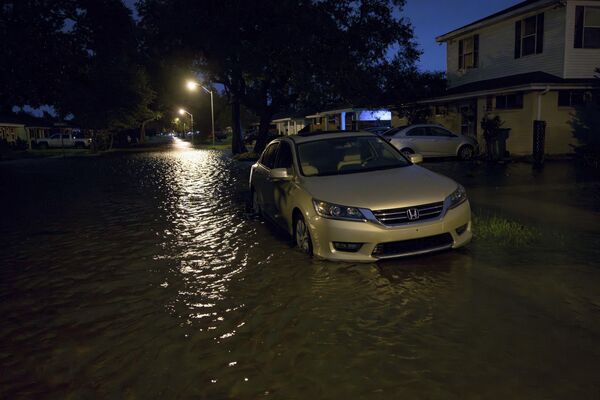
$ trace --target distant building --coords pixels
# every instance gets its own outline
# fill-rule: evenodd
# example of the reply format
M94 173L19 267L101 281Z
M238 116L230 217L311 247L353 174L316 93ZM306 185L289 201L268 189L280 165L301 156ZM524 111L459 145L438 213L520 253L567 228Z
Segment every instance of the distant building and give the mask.
M392 114L390 110L386 109L375 109L348 107L350 108L337 109L320 112L309 115L305 117L311 126L311 131L329 131L333 130L350 131L354 131L370 127L383 126L391 126L392 118Z
M480 121L485 115L498 116L505 122L504 127L512 129L507 143L508 149L513 154L531 154L533 143L533 121L546 121L546 139L545 152L551 154L568 153L572 151L570 144L574 143L570 122L574 107L586 101L595 85L595 69L600 66L600 0L527 0L507 9L474 22L438 37L437 41L447 45L447 75L449 87L444 96L420 102L432 106L432 120L460 133L481 137Z
M275 119L270 122L276 126L277 134L280 135L292 135L299 134L297 133L307 125L306 121L304 117L289 115L291 116L280 117Z

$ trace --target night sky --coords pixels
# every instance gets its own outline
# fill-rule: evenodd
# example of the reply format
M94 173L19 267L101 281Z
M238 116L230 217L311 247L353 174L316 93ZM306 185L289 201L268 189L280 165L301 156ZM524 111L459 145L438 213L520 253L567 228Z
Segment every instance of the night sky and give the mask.
M520 2L521 0L408 0L404 12L404 16L408 17L412 22L417 40L423 52L419 65L422 70L445 70L445 47L436 44L435 37ZM132 8L136 0L122 0Z

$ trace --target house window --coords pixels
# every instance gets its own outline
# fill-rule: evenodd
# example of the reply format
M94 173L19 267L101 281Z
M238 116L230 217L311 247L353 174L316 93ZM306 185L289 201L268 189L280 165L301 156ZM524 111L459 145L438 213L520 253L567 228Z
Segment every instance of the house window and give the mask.
M569 90L562 90L558 92L558 106L563 107L574 107L578 106L583 105L586 100L586 95L585 91Z
M519 109L523 108L523 93L516 93L518 94L513 94L496 96L496 109Z
M478 67L479 41L479 35L475 35L465 39L459 40L459 68L460 70Z
M525 56L535 54L539 54L543 52L544 13L540 14L528 17L522 20L516 21L515 26L515 58L519 58Z
M600 48L600 7L592 7L576 6L575 31L575 48Z

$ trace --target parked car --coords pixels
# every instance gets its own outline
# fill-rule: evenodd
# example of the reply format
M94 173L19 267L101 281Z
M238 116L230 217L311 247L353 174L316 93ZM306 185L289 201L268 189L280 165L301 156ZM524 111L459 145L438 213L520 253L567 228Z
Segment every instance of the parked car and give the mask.
M357 262L367 262L439 251L466 245L472 238L470 205L464 188L452 180L416 165L422 158L419 154L404 155L377 135L365 131L298 135L278 138L271 142L251 169L249 185L254 212L277 224L292 236L297 246L306 253L327 259Z
M459 159L466 160L472 159L479 151L479 146L477 140L473 137L454 133L440 125L426 124L419 124L415 125L405 126L390 129L382 135L395 147L399 150L407 154L418 153L426 157L440 157L457 156Z
M378 127L373 127L365 128L364 131L374 133L381 136L384 133L390 130L390 127L388 126L376 126Z
M35 143L38 147L43 148L60 148L64 147L67 148L71 147L78 148L85 148L91 146L92 138L87 138L79 137L73 134L54 134L47 138L41 138L36 140Z

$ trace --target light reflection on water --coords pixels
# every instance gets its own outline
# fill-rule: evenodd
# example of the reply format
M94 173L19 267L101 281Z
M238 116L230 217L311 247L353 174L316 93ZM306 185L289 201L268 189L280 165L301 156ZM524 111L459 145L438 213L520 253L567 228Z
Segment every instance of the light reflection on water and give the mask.
M15 211L0 223L0 234L5 244L0 253L0 309L4 322L0 327L0 397L61 398L71 397L144 398L342 398L515 398L582 398L599 392L598 372L600 327L597 260L581 251L565 257L564 247L506 248L475 242L468 249L424 257L366 265L338 264L310 259L294 250L284 235L245 213L248 164L233 162L221 152L193 149L181 141L171 151L82 159L48 160L0 168L0 188L11 195L0 199L2 208Z

